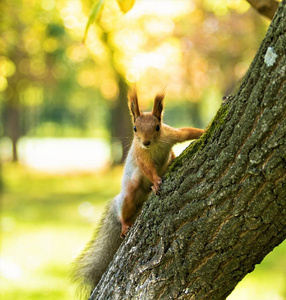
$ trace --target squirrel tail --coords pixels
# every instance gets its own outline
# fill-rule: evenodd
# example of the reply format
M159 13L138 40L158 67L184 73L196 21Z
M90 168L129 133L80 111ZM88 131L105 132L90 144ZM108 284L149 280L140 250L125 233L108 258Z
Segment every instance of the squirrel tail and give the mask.
M119 247L122 241L120 237L121 229L121 224L117 217L115 201L114 199L108 206L98 228L93 237L79 257L74 261L72 273L73 280L78 286L78 292L82 297L87 296L88 298L90 294L99 281L104 272L105 272L115 253Z

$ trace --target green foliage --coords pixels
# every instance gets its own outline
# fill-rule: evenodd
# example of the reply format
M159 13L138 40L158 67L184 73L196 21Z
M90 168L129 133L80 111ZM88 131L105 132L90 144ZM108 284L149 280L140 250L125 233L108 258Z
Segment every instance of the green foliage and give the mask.
M118 3L122 12L125 13L126 13L130 10L131 10L134 4L135 4L135 0L117 0Z
M84 42L85 42L89 28L94 21L98 19L99 19L101 10L102 10L102 5L103 7L104 0L96 0L94 4L92 9L91 9L87 24L86 25L83 41Z
M105 0L96 0L90 12L86 26L84 35L83 42L85 42L88 32L88 31L90 27L94 22L99 20L103 7ZM135 0L117 0L118 4L120 8L123 13L127 13L133 6L135 2Z

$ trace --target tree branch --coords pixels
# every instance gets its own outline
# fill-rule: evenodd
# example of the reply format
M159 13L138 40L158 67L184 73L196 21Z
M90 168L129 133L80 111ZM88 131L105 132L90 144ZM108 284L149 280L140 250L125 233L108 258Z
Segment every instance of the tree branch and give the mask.
M279 4L279 2L274 0L247 0L248 3L256 10L261 14L272 20L278 8Z

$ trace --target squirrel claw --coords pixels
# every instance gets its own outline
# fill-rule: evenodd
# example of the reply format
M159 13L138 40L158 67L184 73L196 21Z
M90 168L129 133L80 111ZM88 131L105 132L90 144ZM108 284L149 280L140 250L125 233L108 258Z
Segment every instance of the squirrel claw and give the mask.
M120 237L123 239L127 234L130 229L130 226L126 225L125 225L123 226L122 227L122 231Z
M153 192L154 192L155 195L159 195L160 191L159 193L159 188L156 188L154 185L151 187Z
M160 178L159 180L155 181L152 187L151 187L154 193L154 194L159 195L160 195L160 185L162 182Z

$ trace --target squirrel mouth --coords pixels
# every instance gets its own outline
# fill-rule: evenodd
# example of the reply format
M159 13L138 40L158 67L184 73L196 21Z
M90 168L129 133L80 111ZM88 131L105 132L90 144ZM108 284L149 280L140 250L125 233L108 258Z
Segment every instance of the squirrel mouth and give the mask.
M150 148L150 144L146 145L142 143L141 145L143 149L149 149Z
M143 143L142 141L142 146L143 148L148 149L150 147L151 143L151 141L144 141Z

